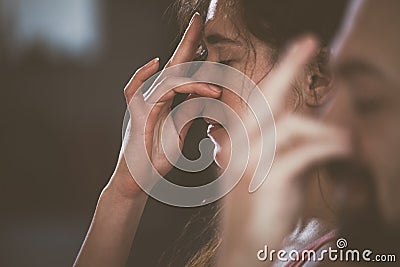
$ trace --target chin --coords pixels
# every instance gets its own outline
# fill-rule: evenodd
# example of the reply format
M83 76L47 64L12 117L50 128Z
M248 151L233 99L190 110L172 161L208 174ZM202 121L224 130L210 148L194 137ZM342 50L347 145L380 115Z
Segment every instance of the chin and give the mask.
M214 160L217 165L220 169L222 171L224 171L227 167L229 163L230 157L230 149L225 148L225 146L221 146L220 144L216 142L212 139L214 143L215 147L214 148Z
M216 164L222 171L226 169L227 165L225 163L222 159L218 151L214 150L214 160Z

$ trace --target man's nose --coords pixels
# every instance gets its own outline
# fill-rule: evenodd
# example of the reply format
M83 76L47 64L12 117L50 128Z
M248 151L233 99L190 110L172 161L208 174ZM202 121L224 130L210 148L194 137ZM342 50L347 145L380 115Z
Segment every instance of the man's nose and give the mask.
M355 118L354 111L352 107L349 92L343 88L339 88L334 98L332 105L330 109L327 113L325 118L327 122L331 123L340 127L348 129L354 128L355 124Z
M357 117L352 104L352 100L350 94L348 90L344 88L339 88L334 98L331 109L330 109L325 118L327 122L343 129L349 134L350 142L354 155L359 153L360 144L361 140L360 135L361 131L359 128L360 123L357 121Z

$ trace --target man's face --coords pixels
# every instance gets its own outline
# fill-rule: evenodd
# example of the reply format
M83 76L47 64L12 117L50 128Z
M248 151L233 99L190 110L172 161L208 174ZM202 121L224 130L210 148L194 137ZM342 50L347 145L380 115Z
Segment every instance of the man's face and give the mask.
M341 86L332 113L332 117L335 122L349 129L355 142L355 153L370 170L374 178L379 208L386 221L390 224L400 223L400 66L400 17L397 13L400 9L400 0L386 0L382 1L366 0L364 1L354 1L350 14L336 43L335 68L337 73L338 81Z

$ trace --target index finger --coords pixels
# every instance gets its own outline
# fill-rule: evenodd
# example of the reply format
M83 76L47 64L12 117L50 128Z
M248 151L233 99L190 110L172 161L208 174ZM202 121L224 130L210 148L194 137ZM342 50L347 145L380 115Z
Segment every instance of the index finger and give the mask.
M197 11L192 17L190 22L184 34L173 55L165 67L167 67L186 62L192 61L194 58L199 45L201 40L201 36L202 28L203 27L200 15Z
M272 70L258 85L262 93L265 97L269 104L272 112L275 116L279 114L283 111L285 104L285 99L293 81L301 70L315 53L318 43L314 37L310 36L306 36L293 44L277 67Z
M308 36L301 39L292 45L281 61L266 76L262 81L257 84L257 87L252 90L249 97L248 104L250 110L243 117L243 121L250 134L251 135L256 134L258 129L265 129L270 127L274 127L274 121L282 112L285 107L287 94L296 76L310 58L316 52L317 42L313 37Z

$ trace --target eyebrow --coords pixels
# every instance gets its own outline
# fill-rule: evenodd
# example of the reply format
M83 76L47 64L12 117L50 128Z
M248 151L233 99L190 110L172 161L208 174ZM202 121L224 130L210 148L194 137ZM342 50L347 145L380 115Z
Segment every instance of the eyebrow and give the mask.
M384 76L383 74L377 67L370 63L362 60L354 59L356 60L351 60L341 63L336 67L335 68L335 73L346 77L350 77L356 75L362 74L364 75L373 76L377 78L383 78Z
M235 40L227 37L220 34L212 34L204 36L207 43L215 45L218 44L229 44L233 45L242 46L242 42L238 41L240 40Z

